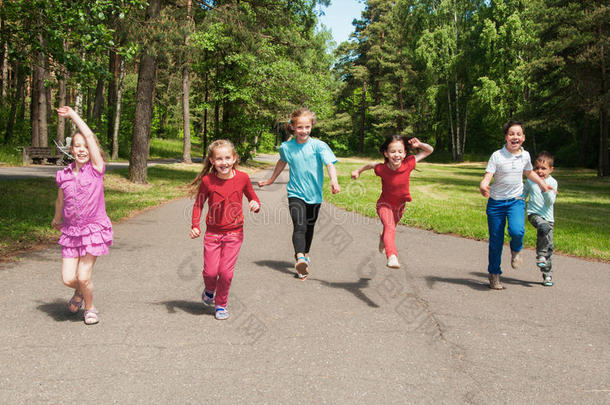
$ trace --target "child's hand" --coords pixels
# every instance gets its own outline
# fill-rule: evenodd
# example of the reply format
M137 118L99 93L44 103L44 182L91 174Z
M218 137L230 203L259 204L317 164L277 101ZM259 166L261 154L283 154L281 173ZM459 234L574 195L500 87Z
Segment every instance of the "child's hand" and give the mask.
M408 141L409 145L416 149L419 149L421 145L421 143L418 138L413 137Z
M351 172L351 178L355 180L359 178L360 172L357 170L355 170Z
M331 182L331 188L332 194L336 194L340 193L341 189L339 184L336 182Z
M252 199L249 203L249 207L250 211L256 212L257 211L260 209L260 205L257 201L253 200Z
M486 198L489 198L490 194L489 195L490 189L490 185L482 182L479 187L481 195Z
M198 228L197 227L193 227L190 232L190 238L193 239L194 239L200 236L201 234L201 230Z
M63 225L63 220L60 218L53 218L52 223L51 221L51 226L59 231L61 231L62 223Z
M56 110L58 115L63 118L70 118L71 113L74 113L74 111L71 107L67 106L62 106L64 107L61 107Z
M262 180L257 183L260 188L261 186L261 188L268 185L272 184L273 183L269 180Z

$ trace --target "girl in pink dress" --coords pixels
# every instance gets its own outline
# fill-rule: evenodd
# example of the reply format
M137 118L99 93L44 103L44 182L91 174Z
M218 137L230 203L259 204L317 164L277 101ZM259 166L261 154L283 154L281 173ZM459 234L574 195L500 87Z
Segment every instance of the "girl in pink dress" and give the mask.
M80 131L73 135L70 145L70 149L75 161L65 168L57 172L56 179L59 188L55 206L55 214L51 225L62 232L58 243L62 246L62 275L63 283L75 291L69 303L68 308L71 313L77 313L84 303L84 322L88 325L99 323L98 313L93 304L93 286L91 282L91 272L98 256L108 254L113 235L112 224L106 213L103 186L105 167L101 149L97 138L88 126L72 108L65 106L57 110L58 116L71 119Z

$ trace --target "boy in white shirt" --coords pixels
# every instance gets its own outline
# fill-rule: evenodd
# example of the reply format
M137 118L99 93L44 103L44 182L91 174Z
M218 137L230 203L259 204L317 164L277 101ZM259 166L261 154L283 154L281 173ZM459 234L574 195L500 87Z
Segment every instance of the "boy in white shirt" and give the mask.
M523 192L523 175L537 184L545 191L549 190L547 184L533 171L529 153L522 148L525 137L522 122L512 120L503 126L506 143L503 148L493 153L489 160L484 177L480 184L480 191L483 196L488 198L487 209L486 209L489 233L488 267L490 288L498 290L503 289L500 279L501 269L501 258L504 240L504 230L508 221L508 232L511 238L510 244L511 250L511 266L516 269L521 265L522 261L521 251L523 246L525 201L522 196ZM494 183L490 186L493 177Z
M538 176L544 180L552 189L546 192L542 192L539 186L532 182L528 179L525 184L525 192L524 196L526 200L529 198L527 205L527 213L529 222L537 229L537 235L536 252L537 256L536 263L542 273L543 285L548 286L553 286L552 275L552 262L551 258L553 251L553 237L554 219L553 206L555 202L558 183L551 175L554 169L554 161L553 157L549 152L543 151L537 157L534 163L534 170Z

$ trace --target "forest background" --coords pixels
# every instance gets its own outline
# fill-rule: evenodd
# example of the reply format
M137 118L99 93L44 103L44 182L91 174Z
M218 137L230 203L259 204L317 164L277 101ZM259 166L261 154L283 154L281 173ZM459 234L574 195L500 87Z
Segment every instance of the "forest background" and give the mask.
M92 127L113 159L129 158L129 180L135 183L147 183L146 163L152 138L177 139L183 144L182 159L190 163L193 142L205 148L213 139L230 138L244 161L256 151L272 151L286 136L284 129L290 111L304 105L317 112L319 122L313 132L339 154L374 154L383 136L394 133L416 136L435 146L434 159L447 161L484 160L503 144L502 124L513 117L526 123L526 148L534 154L545 148L556 155L556 166L596 168L598 176L608 176L608 91L610 7L605 1L511 0L366 0L360 19L356 19L350 41L335 45L329 32L318 29L318 18L330 1L304 0L201 1L187 0L0 0L0 150L5 153L27 145L45 146L64 141L74 130L53 112L58 105L73 105Z

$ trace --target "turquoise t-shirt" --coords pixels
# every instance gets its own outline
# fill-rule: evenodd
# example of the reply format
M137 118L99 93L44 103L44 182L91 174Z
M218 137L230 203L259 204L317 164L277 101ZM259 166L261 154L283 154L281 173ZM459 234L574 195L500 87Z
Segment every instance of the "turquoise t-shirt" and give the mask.
M280 155L280 159L288 164L290 176L287 186L288 197L293 197L300 198L308 204L318 204L322 202L323 198L323 194L324 167L330 163L337 163L337 158L326 143L318 139L310 138L306 143L300 144L294 139L282 143L279 149Z
M535 183L528 179L527 180L524 187L524 199L528 200L527 205L527 215L536 214L550 222L554 222L554 211L553 207L556 197L555 191L551 190L543 193L539 186ZM556 190L558 189L558 183L550 174L545 180L545 182Z

